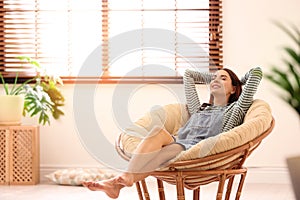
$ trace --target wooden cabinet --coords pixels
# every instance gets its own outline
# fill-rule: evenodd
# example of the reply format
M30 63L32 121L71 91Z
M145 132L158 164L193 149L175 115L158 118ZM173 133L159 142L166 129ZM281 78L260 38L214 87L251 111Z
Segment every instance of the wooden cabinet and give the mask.
M0 126L0 185L31 185L39 183L40 176L39 161L39 126L31 126L21 125L19 126Z

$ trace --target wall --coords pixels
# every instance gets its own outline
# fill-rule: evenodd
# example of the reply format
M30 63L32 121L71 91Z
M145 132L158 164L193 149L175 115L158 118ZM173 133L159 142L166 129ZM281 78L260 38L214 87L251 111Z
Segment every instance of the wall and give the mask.
M297 8L300 6L300 2L296 0L292 0L285 2L277 0L273 1L231 1L224 2L224 64L238 68L244 71L251 66L261 66L266 73L273 64L284 67L281 62L283 56L282 45L291 44L291 42L282 31L275 26L272 21L278 21L286 24L293 23L299 27L300 23L299 19L300 15ZM276 127L274 132L270 138L265 142L268 148L264 148L264 154L258 154L257 156L264 165L285 166L284 161L284 157L300 153L300 148L296 147L300 138L299 123L299 119L294 111L284 102L278 96L278 90L269 82L264 80L258 93L257 97L264 99L271 104L276 121ZM241 9L243 7L246 9Z
M285 23L291 22L300 25L300 14L298 9L300 6L300 1L296 0L280 1L282 0L266 0L262 1L256 0L224 0L224 62L225 66L229 66L240 75L244 74L250 67L257 66L261 66L267 72L272 64L281 64L282 52L280 48L282 44L288 44L289 40L279 29L272 24L271 20L279 20ZM286 157L300 154L299 142L300 140L300 129L299 119L296 113L284 102L276 95L277 89L265 79L262 82L256 97L266 100L271 105L276 122L276 127L272 134L264 141L262 145L247 162L254 176L255 180L250 178L249 181L268 182L288 182L288 178L285 161ZM83 102L78 102L73 98L74 90L74 85L65 85L62 89L66 97L65 116L59 121L52 121L51 126L41 127L41 170L48 171L58 168L67 167L92 167L101 165L96 160L93 155L90 155L80 141L74 116L79 114L74 112L73 103L85 107L89 103ZM128 105L128 113L133 121L155 105L163 105L168 103L177 102L183 95L183 89L181 85L147 85L135 88L136 92L131 95ZM112 109L115 103L112 103L113 96L116 90L114 85L101 85L97 87L95 94L95 114L98 123L107 138L113 147L115 139L120 130L114 120L116 117ZM122 85L124 90L132 90L133 85ZM23 123L34 123L32 119L25 119ZM83 119L79 123L88 123L89 119ZM121 108L122 112L127 112L126 108ZM95 87L90 84L83 87ZM81 94L84 95L84 89ZM98 147L101 148L101 142Z
M292 23L300 27L300 23L299 19L300 15L299 11L300 1L296 0L281 1L277 0L272 1L270 0L262 1L256 0L246 1L230 0L223 3L224 13L223 11L224 21L224 64L243 73L250 67L257 66L261 66L266 74L269 71L272 65L277 65L283 67L281 60L284 57L281 49L283 45L287 45L292 43L286 35L278 28L274 25L273 21L277 21L286 24ZM296 113L283 101L277 96L281 93L275 86L264 78L256 97L266 100L271 105L276 122L275 129L269 137L247 162L248 166L269 169L267 170L262 170L262 176L267 173L273 173L280 177L287 172L285 170L286 165L285 161L286 157L300 154L299 142L300 140L300 121ZM269 176L269 181L274 181L274 176Z

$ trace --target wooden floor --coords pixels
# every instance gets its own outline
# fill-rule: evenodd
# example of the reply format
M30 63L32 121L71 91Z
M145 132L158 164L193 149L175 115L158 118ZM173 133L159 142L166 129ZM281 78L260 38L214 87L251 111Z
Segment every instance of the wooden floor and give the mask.
M93 192L81 186L61 186L48 183L44 183L33 186L0 186L0 200L103 200L110 199L102 192ZM291 185L285 184L263 184L245 183L241 198L241 200L252 200L256 199L265 200L295 200ZM202 188L201 193L201 200L210 200L215 199L216 185L210 185ZM119 200L139 200L134 186L130 188L124 188L121 192ZM148 182L148 188L152 200L157 200L158 198L156 185L154 180L150 179ZM165 184L166 194L166 199L172 200L176 200L176 191L174 186L172 185ZM192 192L188 190L186 192L186 199L188 200L192 199Z

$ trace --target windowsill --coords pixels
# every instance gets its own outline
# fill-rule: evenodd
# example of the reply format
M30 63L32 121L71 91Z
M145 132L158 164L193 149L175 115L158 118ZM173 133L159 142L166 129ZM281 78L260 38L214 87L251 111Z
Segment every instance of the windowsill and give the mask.
M114 76L110 76L94 77L90 76L82 77L78 77L62 76L61 78L64 84L138 84L142 83L153 84L182 84L183 82L182 77L178 76L178 77L165 76L157 77L159 76L147 77L141 77L135 76L137 77L130 76L132 77L124 76L126 77ZM17 83L21 84L30 79L34 78L34 76L27 76L29 77L21 76L23 77L18 77L18 79ZM15 77L5 77L5 82L9 84L13 84L15 80Z
M123 77L111 76L107 76L105 77L61 77L63 81L64 84L136 84L140 83L155 84L182 84L183 82L182 77L156 77L158 76L152 77Z

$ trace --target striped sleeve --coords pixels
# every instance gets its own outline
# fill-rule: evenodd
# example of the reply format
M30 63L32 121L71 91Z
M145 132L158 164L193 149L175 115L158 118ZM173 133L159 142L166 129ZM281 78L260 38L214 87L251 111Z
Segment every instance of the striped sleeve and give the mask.
M245 81L245 85L241 94L238 100L234 105L235 106L231 107L225 115L223 126L223 131L227 131L239 125L243 122L244 117L246 114L252 103L254 94L256 93L259 84L263 76L262 71L260 67L256 67L256 68L251 69L248 74L244 77Z
M199 109L201 105L196 88L196 83L201 83L203 84L210 83L213 74L204 72L193 71L191 70L186 70L183 78L185 93L187 104L188 109L190 114L192 114L196 113Z

